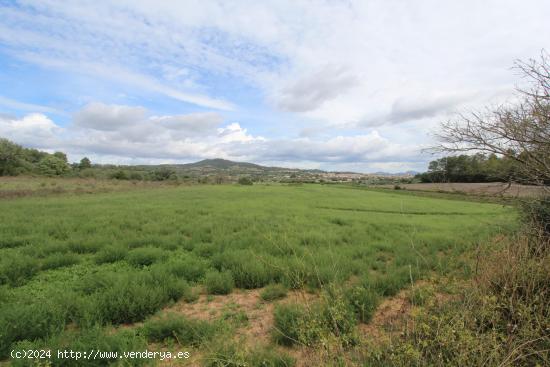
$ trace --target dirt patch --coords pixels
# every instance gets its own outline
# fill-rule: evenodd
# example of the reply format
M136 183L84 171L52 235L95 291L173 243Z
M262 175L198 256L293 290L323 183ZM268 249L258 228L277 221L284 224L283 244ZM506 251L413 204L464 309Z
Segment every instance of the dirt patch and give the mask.
M201 295L197 301L192 303L188 303L181 301L164 311L177 313L192 318L207 320L212 320L221 318L234 313L244 313L248 320L247 325L238 329L235 337L239 338L243 337L254 344L259 343L268 343L273 323L273 311L276 303L298 303L305 304L309 303L319 296L303 291L289 291L286 297L280 300L269 302L263 301L260 296L261 289L254 290L237 290L228 295Z
M393 330L400 329L410 313L412 306L409 301L409 290L402 290L396 295L390 298L384 299L378 307L371 321L367 324L360 324L358 327L360 334L365 337L375 339L380 339L387 338L388 330Z

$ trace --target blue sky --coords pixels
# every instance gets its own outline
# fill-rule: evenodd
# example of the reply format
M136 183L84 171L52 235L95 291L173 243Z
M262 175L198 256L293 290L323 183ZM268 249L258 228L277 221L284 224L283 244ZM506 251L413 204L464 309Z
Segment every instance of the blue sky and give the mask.
M452 118L457 113L513 100L515 86L523 82L511 68L516 59L536 58L542 50L550 48L550 3L545 0L462 2L377 0L347 1L162 1L0 1L0 135L24 145L52 151L64 150L72 161L88 155L95 162L127 164L185 162L217 157L272 165L366 172L424 170L432 157L421 151L434 142L432 136L442 120Z

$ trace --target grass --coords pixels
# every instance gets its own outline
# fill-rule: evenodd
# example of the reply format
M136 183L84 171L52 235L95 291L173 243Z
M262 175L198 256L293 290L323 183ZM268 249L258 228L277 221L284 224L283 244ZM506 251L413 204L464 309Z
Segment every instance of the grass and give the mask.
M212 339L216 332L216 325L210 323L202 320L194 320L175 315L168 315L147 321L141 329L144 336L151 342L162 342L171 339L183 346L198 346L208 340Z
M191 302L197 299L197 288L212 294L229 294L234 287L248 289L268 287L261 293L265 300L283 298L287 289L304 289L320 293L333 284L341 288L341 303L335 309L322 304L315 310L325 321L310 328L316 336L305 336L306 340L322 339L326 335L344 335L349 344L354 340L351 330L357 322L368 322L380 298L390 296L428 274L446 274L451 271L471 272L460 260L463 254L494 235L512 230L517 216L511 208L496 204L448 200L389 192L380 192L334 186L301 185L205 186L138 188L130 190L83 195L61 194L0 200L0 325L9 325L10 332L1 336L2 358L14 344L56 340L71 327L79 335L95 328L145 321L160 310L181 299ZM294 317L276 310L276 318L284 323ZM360 279L360 284L348 285L350 279ZM37 314L47 322L39 323ZM420 302L423 295L417 294L415 298Z
M260 294L260 297L265 301L271 301L279 299L286 297L287 293L287 289L284 285L278 284L272 284L265 287Z

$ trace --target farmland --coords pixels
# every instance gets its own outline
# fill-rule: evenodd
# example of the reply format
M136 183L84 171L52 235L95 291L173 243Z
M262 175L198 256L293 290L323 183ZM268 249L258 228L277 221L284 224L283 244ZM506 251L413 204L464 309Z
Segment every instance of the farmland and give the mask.
M7 359L12 349L133 350L145 349L190 351L191 361L181 361L181 365L229 365L217 362L232 358L245 360L250 365L293 365L299 347L313 346L328 333L350 345L358 343L357 334L362 325L368 325L377 306L413 283L426 279L457 274L466 277L473 271L468 252L496 236L515 229L516 211L502 205L452 200L334 186L310 185L215 185L130 187L125 189L92 191L85 196L74 190L29 197L12 197L0 200L0 358ZM339 302L326 302L327 298L343 301L336 328L318 323L319 332L305 335L294 329L298 319L308 320L303 308L318 310L318 315L339 313ZM60 364L79 365L78 360L55 361ZM13 364L25 364L30 360L13 360ZM101 365L107 361L87 361Z

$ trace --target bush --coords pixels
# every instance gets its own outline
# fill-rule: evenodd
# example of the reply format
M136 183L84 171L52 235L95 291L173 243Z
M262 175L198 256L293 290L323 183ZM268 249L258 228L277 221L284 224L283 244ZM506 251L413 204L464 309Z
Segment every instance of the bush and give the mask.
M167 257L167 254L161 249L153 247L145 247L143 248L138 248L130 252L127 257L127 261L132 265L138 267L143 266L147 266L151 265L156 262Z
M370 321L379 303L379 295L371 289L361 286L357 286L350 288L345 291L345 297L347 301L352 308L357 318L361 322L366 323Z
M143 325L142 331L149 342L162 342L168 339L175 339L175 341L186 346L199 346L205 341L210 340L214 335L216 331L216 327L212 324L206 321L200 320L194 320L172 314L160 318L149 320Z
M280 284L274 284L266 286L262 291L261 290L260 296L263 300L267 301L271 301L279 299L286 297L287 293L287 288L284 286Z
M391 269L383 276L376 278L373 283L373 289L378 293L383 296L393 296L399 292L403 288L410 283L410 277L409 268L403 267L399 269Z
M12 303L8 305L2 305L0 312L0 359L8 356L13 343L24 340L33 340L41 338L45 338L58 333L64 328L66 320L66 311L54 302L45 301L34 304L22 303Z
M86 358L77 359L71 358L58 358L57 351L61 351L65 350L69 351L88 352L92 350L104 352L109 352L121 354L125 352L138 351L143 350L146 346L145 340L141 337L131 330L125 330L114 333L109 333L104 331L99 327L94 327L80 331L70 331L44 341L28 342L22 342L15 345L15 350L42 350L47 349L51 350L51 365L58 366L105 366L111 364L120 365L120 358L113 359L106 356L98 356L90 359ZM10 360L13 366L37 366L36 360L22 358ZM148 360L140 358L129 358L124 360L122 365L127 366L139 366L148 364Z
M241 185L253 185L253 184L252 180L248 177L241 177L238 179L238 183Z
M72 252L80 254L95 253L102 247L102 244L93 242L74 242L69 244L69 250Z
M95 297L95 303L99 321L106 322L111 322L115 324L137 322L154 313L169 302L178 300L186 291L187 285L179 280L166 274L159 273L154 275L149 273L136 275L131 273L122 275L115 281L113 285L98 293Z
M273 281L276 281L276 277L273 271L260 259L254 258L254 253L247 251L226 251L213 257L213 265L220 270L225 270L230 271L237 287L248 289L253 289L262 287Z
M271 349L264 348L251 351L247 357L248 366L255 367L293 367L296 363L294 358L283 352L277 350Z
M230 294L234 287L234 281L231 273L226 271L226 272L211 271L206 274L204 284L205 282L206 289L209 294Z
M45 270L50 269L54 269L73 265L79 263L80 259L77 255L69 253L65 254L59 253L55 253L42 260L41 269Z
M422 306L426 304L428 300L434 296L434 291L431 287L427 286L415 285L410 291L408 296L409 300L413 305Z
M127 249L121 246L110 246L103 249L97 253L94 260L97 264L112 263L123 260L125 259L128 253Z
M543 234L545 237L550 238L550 196L546 196L536 200L532 200L524 202L522 208L526 218L525 218L528 225L532 225L537 233L535 234Z
M191 282L197 281L203 278L208 268L207 264L205 261L190 254L185 257L186 258L172 260L167 263L162 265L167 271L175 276L186 279Z
M276 342L281 345L290 346L301 341L302 337L302 326L307 316L305 308L303 306L296 304L284 304L282 305L276 305L274 312L274 326L273 337Z
M23 256L16 256L7 256L3 258L0 264L0 284L8 284L12 286L20 286L33 276L35 275L39 268L39 264L36 259Z

